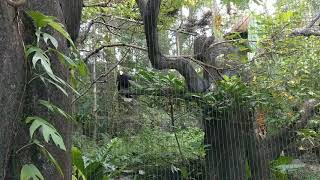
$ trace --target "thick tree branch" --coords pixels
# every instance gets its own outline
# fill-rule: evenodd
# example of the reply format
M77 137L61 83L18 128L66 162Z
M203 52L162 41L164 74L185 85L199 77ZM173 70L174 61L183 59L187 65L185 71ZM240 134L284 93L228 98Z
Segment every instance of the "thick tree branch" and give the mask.
M304 28L300 29L297 29L293 31L290 35L291 36L308 36L306 37L313 36L320 36L320 28L318 27L314 27L313 29L314 24L320 19L320 12L309 24L309 25Z
M303 29L297 29L293 31L290 35L293 36L308 36L306 37L313 36L320 36L320 28L307 28Z
M136 0L143 18L145 32L148 49L148 55L151 63L154 68L159 70L166 69L175 69L184 77L189 90L193 92L203 92L209 88L209 84L206 80L199 76L191 64L182 57L173 59L168 58L162 55L159 45L159 39L157 29L157 24L160 7L161 0L147 0L149 1L141 0Z
M307 27L308 28L314 27L313 26L320 18L320 12L310 23Z

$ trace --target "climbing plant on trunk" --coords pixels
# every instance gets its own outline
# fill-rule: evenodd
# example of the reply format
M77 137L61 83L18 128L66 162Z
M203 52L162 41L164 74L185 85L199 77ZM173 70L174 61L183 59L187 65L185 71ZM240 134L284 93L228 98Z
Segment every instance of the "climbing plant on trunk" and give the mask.
M5 88L0 90L0 97L5 99L1 102L1 107L4 107L1 113L4 123L1 122L1 129L7 129L7 131L1 131L0 140L2 145L0 148L0 179L17 177L23 165L32 162L41 170L46 169L46 171L42 171L44 179L61 179L61 174L64 174L64 179L71 179L72 170L70 150L71 148L71 123L56 113L50 113L47 107L39 106L38 100L42 99L57 105L62 109L68 112L70 108L70 99L60 91L54 83L43 84L39 78L35 78L34 74L29 72L32 68L31 63L24 57L24 49L26 45L34 43L37 39L35 34L36 30L31 20L26 13L27 10L36 10L48 15L54 16L65 26L70 34L72 39L75 39L78 33L81 14L82 4L81 0L64 1L54 0L47 1L29 0L18 6L13 5L7 1L0 1L0 21L2 25L0 32L0 44L1 56L0 64L3 65L0 71L3 75L0 81L0 86ZM16 152L29 142L29 131L23 120L27 116L36 116L43 117L50 120L50 124L52 124L61 135L65 146L66 151L61 150L50 143L43 144L60 165L62 173L46 158L34 149L26 149ZM69 69L59 62L59 54L48 52L52 70L55 74L59 74L60 79L66 81L70 76ZM45 33L50 34L57 41L51 40L52 46L59 44L58 50L64 54L69 51L66 39L57 31L45 28ZM32 123L42 121L39 119L30 119L30 117L28 122ZM53 39L47 35L45 35L49 40ZM25 168L30 168L33 166L29 166ZM66 93L70 93L69 89Z

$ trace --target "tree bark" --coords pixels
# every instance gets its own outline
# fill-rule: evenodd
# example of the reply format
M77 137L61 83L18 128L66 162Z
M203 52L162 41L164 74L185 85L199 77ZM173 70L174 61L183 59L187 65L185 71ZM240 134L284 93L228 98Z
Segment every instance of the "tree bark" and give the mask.
M98 118L97 109L98 111L97 106L98 108L97 101L97 85L98 84L94 83L93 88L93 106L92 110L93 118L93 139L96 140L97 140L98 126ZM96 58L94 58L92 68L92 80L93 82L96 81Z
M13 20L15 13L14 9L9 6L6 1L1 1L0 4L0 72L0 119L0 179L4 179L10 156L10 152L12 148L12 142L15 132L16 122L21 121L21 109L22 111L21 102L23 93L24 77L25 76L24 69L24 59L22 43L17 27L17 25Z
M239 109L225 111L223 112L218 112L212 107L206 107L204 114L204 129L205 133L204 142L207 146L206 151L205 162L206 180L216 180L223 179L227 180L240 179L245 179L246 175L245 167L246 157L245 145L246 141L246 136L249 136L246 130L249 130L248 123L243 122L248 120L246 116L246 110L242 110L241 112L238 112Z
M50 101L69 113L70 107L70 99L61 93L62 92L50 85L46 86L39 80L35 80L28 84L24 83L29 81L31 77L30 67L25 64L23 44L27 44L31 43L35 36L31 21L22 10L34 10L39 11L45 14L57 17L61 23L66 25L70 34L75 39L78 33L79 27L74 27L80 24L81 7L75 10L76 5L82 4L81 0L64 1L54 0L43 1L41 0L28 0L26 4L21 8L18 19L23 21L20 30L21 34L18 33L16 14L15 9L9 6L5 0L0 2L0 70L1 75L0 80L0 109L1 120L0 127L0 179L18 179L22 165L26 163L34 163L41 171L46 179L53 180L62 179L61 175L51 163L36 150L35 146L31 146L24 148L17 153L18 149L29 143L29 134L28 127L24 122L25 116L38 116L46 118L49 122L53 124L63 138L68 151L63 151L51 144L46 144L46 148L54 157L60 165L64 175L64 179L71 179L72 169L70 152L71 146L71 124L57 115L49 113L47 109L41 108L38 104L38 100L42 99ZM68 69L64 68L55 55L50 55L51 65L55 74L66 80L68 76ZM51 31L59 43L59 50L63 52L68 52L66 40L56 32ZM78 11L77 15L70 16L69 12L73 12Z

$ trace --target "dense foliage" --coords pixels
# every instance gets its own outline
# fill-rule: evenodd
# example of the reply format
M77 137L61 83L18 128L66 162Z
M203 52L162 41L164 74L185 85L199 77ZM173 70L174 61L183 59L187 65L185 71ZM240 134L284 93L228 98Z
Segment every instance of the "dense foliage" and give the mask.
M107 74L100 79L106 79L103 83L97 85L99 97L93 100L94 94L87 93L77 104L77 120L83 124L74 134L74 146L81 150L85 168L96 162L103 167L103 177L114 178L127 175L138 178L146 178L155 174L157 169L171 169L172 174L176 170L185 177L196 177L194 171L201 173L201 170L187 168L187 163L198 162L200 167L203 162L206 146L203 142L203 136L201 118L202 108L209 105L217 112L223 113L240 105L245 106L253 111L263 112L268 134L276 134L280 128L293 124L298 120L301 107L304 102L309 99L319 99L318 80L320 70L318 61L320 40L318 36L292 36L293 32L297 29L309 25L304 19L311 19L316 13L314 6L315 1L303 1L288 0L276 2L273 6L276 12L261 14L251 11L249 35L251 48L250 60L239 58L250 77L223 76L221 81L214 85L214 91L203 93L188 93L183 77L173 70L159 71L149 68L149 63L143 49L145 45L143 38L140 13L135 1L110 2L110 7L99 7L97 1L87 1L85 5L98 5L86 9L83 14L83 34L87 27L91 27L95 19L101 19L93 29L91 34L80 44L80 48L91 51L103 45L122 43L124 48L118 47L114 50L108 49L103 50L88 63L96 61L97 74ZM190 31L190 21L195 23L205 11L212 8L212 1L182 1L168 0L162 2L160 11L159 26L161 39L160 46L166 54L171 56L180 55L191 56L194 37L192 33L199 33ZM235 22L242 15L248 13L249 3L253 3L257 6L262 5L263 1L223 1L218 7L223 7L217 15L202 27L198 26L204 34L210 34L212 27L217 28L221 32L225 32L233 26L220 21ZM296 140L300 146L300 150L312 153L318 150L319 138L319 116L315 115L309 122L308 126L299 131L300 139ZM293 158L283 156L271 163L272 171L276 178L288 178L311 170L298 163L294 165ZM127 102L124 94L118 93L119 98L114 97L116 93L115 86L118 72L129 74L134 78L131 89L133 101ZM99 135L97 139L92 139L92 132L95 127L92 123L96 117L99 121ZM242 42L233 44L247 51L248 46L244 46ZM113 65L117 66L117 72L108 74ZM225 7L232 8L235 13L223 12ZM201 64L193 63L200 74ZM96 113L90 109L96 102L97 108ZM184 33L176 35L175 28ZM131 48L127 45L138 46L142 49ZM85 79L83 83L89 83L89 79ZM83 91L82 84L78 91ZM180 12L189 12L186 15ZM247 172L249 178L251 172Z
M259 179L259 173L271 172L270 179L320 179L320 173L320 92L319 88L320 66L319 60L320 50L319 8L320 4L317 0L285 0L273 1L247 0L161 0L158 26L147 26L146 11L157 9L145 1L127 0L112 0L108 1L86 0L83 4L82 20L78 39L74 42L62 22L55 17L46 15L37 11L28 11L24 14L29 18L32 25L33 40L23 46L29 82L25 82L24 89L35 80L42 83L47 98L33 97L33 108L45 109L39 114L26 114L22 122L29 136L28 142L15 152L17 154L31 149L45 157L59 174L64 178L64 170L51 152L54 148L64 152L72 151L72 180L145 179L210 179L210 173L220 177L229 177L226 165L242 165L235 174L241 179ZM33 161L34 156L21 161L20 180L45 179L43 174L46 169ZM49 100L51 94L45 91L50 85L69 98L67 103L71 110L63 109ZM62 122L73 123L72 140L72 145L58 130L56 121L50 120L51 115L58 115ZM200 91L193 91L189 84L191 80L199 84L197 77L191 77L191 71L210 87ZM53 64L59 64L68 71L68 77L64 77ZM274 145L280 150L269 152L270 145ZM167 61L166 68L161 68L161 60ZM200 47L197 47L201 38L205 38ZM17 14L17 20L22 21L21 15ZM268 169L259 172L259 168ZM60 47L64 41L65 47Z

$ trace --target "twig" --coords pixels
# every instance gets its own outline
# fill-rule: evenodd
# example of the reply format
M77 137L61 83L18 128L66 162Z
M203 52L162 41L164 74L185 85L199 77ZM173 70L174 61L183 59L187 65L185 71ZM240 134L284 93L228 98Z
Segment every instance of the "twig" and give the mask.
M87 5L83 4L83 7L87 8L94 7L112 7L111 3L110 5L111 0L107 1L109 2L104 2L93 4L89 4Z
M36 143L32 142L30 143L29 143L23 146L16 151L16 155L17 154L22 150Z
M138 49L142 51L146 51L147 53L147 49L144 48L136 45L121 43L115 43L117 44L104 45L98 48L89 54L84 58L84 62L87 62L90 57L96 54L101 51L101 50L105 48L116 47L128 47Z
M139 21L131 19L121 17L117 16L114 16L110 14L102 14L98 17L102 18L100 17L112 17L113 19L117 19L119 20L128 22L133 23L139 25L143 25L143 21ZM190 32L179 29L166 28L168 29L164 29L166 30L174 32L178 32L179 33L188 35L192 36L196 36L199 34L195 32Z
M231 40L221 41L210 45L209 48L211 48L218 45L223 44L234 42L243 41L243 39L233 39L235 40ZM244 40L247 42L258 42L256 41Z
M124 55L121 60L117 62L117 64L112 67L109 71L103 74L102 74L92 82L88 88L81 94L76 98L73 100L71 104L73 104L79 99L83 96L91 89L94 84L98 82L101 78L108 76L116 67L124 61L126 60L125 58L127 55L129 51L130 50L126 51Z
M310 23L307 27L307 28L311 28L320 18L320 12Z

